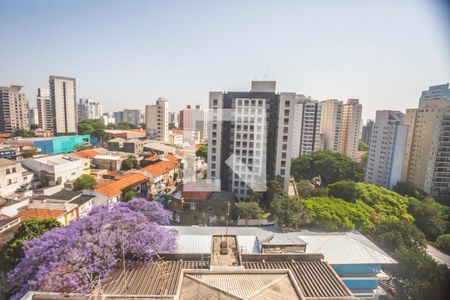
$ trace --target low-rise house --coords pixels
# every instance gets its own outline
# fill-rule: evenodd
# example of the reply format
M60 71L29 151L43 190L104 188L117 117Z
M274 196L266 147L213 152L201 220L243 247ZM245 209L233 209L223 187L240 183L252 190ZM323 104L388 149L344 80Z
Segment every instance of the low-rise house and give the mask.
M45 203L50 204L62 204L65 206L70 205L71 208L74 204L76 207L76 211L75 218L83 217L89 213L95 205L95 195L86 192L80 191L69 191L63 190L51 195L42 195L35 197L31 199L30 207L36 207L37 204L41 208ZM71 221L73 216L69 215L67 218L69 222Z
M181 150L175 147L159 141L155 141L147 140L144 144L144 151L154 155L166 155L170 154L174 155L178 154L179 150Z
M171 199L172 201L170 207L174 215L174 221L181 225L225 225L230 218L230 213L235 205L234 193L226 191L216 192L209 192L210 188L204 188L204 184L189 183L189 184L183 186L171 195Z
M114 138L118 138L116 137L122 138L126 140L133 139L145 139L146 137L146 131L142 129L121 130L114 129L110 130L108 129L104 131L109 135Z
M178 160L175 156L171 155L166 155L164 156L158 155L156 156L152 156L144 159L142 163L147 166L145 166L138 170L138 171L151 179L150 194L154 196L158 195L166 191L169 187L174 186L176 177L178 176L178 169L179 165Z
M113 203L121 200L123 192L128 189L131 189L135 191L139 197L148 197L148 186L149 178L141 173L126 173L121 176L115 177L115 179L109 179L104 181L97 184L94 191L95 191L96 198L99 204Z
M13 228L15 226L19 225L21 221L21 218L18 216L12 217L5 215L0 214L0 234L8 230Z
M115 138L113 139L108 141L107 144L107 148L110 152L111 151L123 152L137 155L143 152L143 142L137 139L134 139L126 140L122 138Z
M3 158L0 158L0 197L5 197L8 195L13 194L17 190L24 187L32 181L33 177L32 173L24 169L19 162Z
M20 218L21 216L21 221L25 221L30 218L38 218L46 220L47 219L55 219L63 225L66 225L66 221L65 216L66 211L65 210L61 210L45 208L27 208L19 213Z
M105 169L109 171L117 171L121 169L122 163L125 158L127 158L122 155L114 154L104 154L100 155L100 154L92 158L92 164L94 165L96 169Z
M70 156L64 155L54 155L56 156L51 156L32 159L27 159L22 161L22 165L33 172L42 181L48 181L49 185L63 185L65 182L74 180L83 174L84 164L82 160Z

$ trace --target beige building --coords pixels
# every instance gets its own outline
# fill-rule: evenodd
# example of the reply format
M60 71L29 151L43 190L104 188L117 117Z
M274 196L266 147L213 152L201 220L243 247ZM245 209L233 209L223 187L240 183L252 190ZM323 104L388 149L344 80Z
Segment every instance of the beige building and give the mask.
M0 158L0 197L5 197L14 193L18 189L23 186L31 182L33 176L31 172L27 172L21 165L19 162L2 158Z
M22 90L22 86L12 85L9 87L0 87L0 132L12 133L18 130L29 130L28 104L25 93Z
M342 111L343 102L333 99L332 99L321 102L321 110L320 133L323 137L323 149L336 152L339 150L339 136L341 123Z
M419 109L409 109L406 111L405 124L409 125L409 131L402 180L410 182L414 184L419 188L438 197L440 192L449 188L450 182L450 100L433 99L431 100L423 100Z
M338 153L345 154L353 159L356 159L357 155L359 140L359 136L361 124L362 105L360 104L358 99L348 99L346 104L342 105L342 113L340 130L339 135L339 146Z
M37 101L38 117L38 123L40 128L44 130L52 130L53 128L53 112L52 103L50 97L50 93L49 89L39 88L38 89Z
M149 138L165 142L169 142L169 119L168 102L165 98L159 97L155 105L146 105L145 110L145 122L146 126L147 134Z
M74 134L77 132L77 114L76 91L76 85L75 78L56 76L50 76L49 80L50 88L50 96L52 104L53 114L53 122L54 132L56 135L69 133Z

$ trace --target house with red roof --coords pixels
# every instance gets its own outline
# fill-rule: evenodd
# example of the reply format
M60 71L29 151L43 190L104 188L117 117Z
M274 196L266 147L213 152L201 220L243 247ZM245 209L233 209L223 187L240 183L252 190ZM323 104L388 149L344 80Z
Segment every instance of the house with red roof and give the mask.
M158 195L166 191L166 189L174 186L179 174L179 163L178 159L173 155L170 154L166 155L156 155L148 157L143 159L142 162L143 167L138 171L151 179L151 184L149 188L150 194L154 196Z
M109 179L99 183L95 186L94 191L96 196L97 204L113 203L121 200L125 191L130 190L135 191L138 197L148 197L149 182L150 178L139 172L131 173L126 173L121 176L114 177L114 179Z

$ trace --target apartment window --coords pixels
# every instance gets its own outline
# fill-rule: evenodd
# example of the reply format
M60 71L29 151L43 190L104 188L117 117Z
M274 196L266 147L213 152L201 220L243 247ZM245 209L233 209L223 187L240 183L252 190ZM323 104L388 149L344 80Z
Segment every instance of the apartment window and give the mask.
M12 173L15 173L16 172L16 168L14 166L12 169Z
M10 169L6 169L6 174L10 174L11 172L11 170Z
M216 106L218 105L218 100L217 99L213 99L213 105Z

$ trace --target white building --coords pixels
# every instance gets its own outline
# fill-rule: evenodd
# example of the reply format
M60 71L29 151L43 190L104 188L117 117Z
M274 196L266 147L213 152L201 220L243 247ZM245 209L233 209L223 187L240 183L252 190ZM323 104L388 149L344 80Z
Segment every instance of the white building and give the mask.
M405 115L398 111L377 111L376 115L376 119L372 129L366 173L365 178L365 182L392 189L397 182L401 180L406 148L408 133L408 126L403 123Z
M339 152L339 140L341 124L343 102L333 99L329 100L323 101L321 103L321 121L320 132L323 137L323 149L335 152Z
M93 99L81 98L83 99L79 99L78 106L78 120L81 121L87 119L101 119L103 114L103 109L101 104L92 100Z
M168 102L165 98L159 97L155 105L146 105L145 110L145 120L147 135L150 139L153 139L165 142L169 142L169 107Z
M71 181L76 179L83 174L84 165L82 160L72 157L64 155L56 155L52 156L30 159L26 159L22 161L22 165L28 169L29 169L38 177L42 180L45 178L47 179L50 185L61 185L68 181Z
M358 99L348 99L346 103L343 105L342 112L341 125L339 135L339 153L344 154L348 156L353 159L356 159L358 149L361 125L362 105L360 104Z
M54 119L52 102L50 97L50 93L49 89L39 88L38 87L37 101L38 117L38 121L39 127L45 130L53 130L53 123Z
M0 158L0 197L5 197L14 193L18 188L22 187L31 182L33 175L27 172L23 168L19 162L3 158Z
M76 85L75 78L56 76L50 76L49 82L50 86L50 96L53 110L54 126L54 134L76 134L77 130L77 114L76 91Z
M116 122L115 118L113 113L109 112L110 113L103 113L102 117L101 117L103 121L105 126L109 125L110 124L115 124Z
M29 124L32 125L37 125L39 124L38 113L38 109L35 107L31 108L29 108Z
M307 98L302 95L296 95L296 103L293 104L294 114L293 137L291 158L294 158L316 151L323 149L320 135L321 109L320 105L318 101Z
M10 87L0 87L0 132L12 133L18 130L29 130L28 103L26 96L22 89L24 87L15 85L11 85Z

